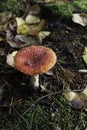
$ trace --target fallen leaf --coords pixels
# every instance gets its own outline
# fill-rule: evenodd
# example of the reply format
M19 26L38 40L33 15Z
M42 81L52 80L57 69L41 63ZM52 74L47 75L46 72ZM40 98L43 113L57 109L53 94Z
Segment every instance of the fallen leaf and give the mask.
M16 35L15 38L15 42L17 43L17 47L20 47L18 48L23 47L33 45L38 45L39 44L39 40L37 38L29 36L20 35Z
M14 37L11 30L7 30L6 33L6 40L9 44L11 47L16 47L16 43L15 42Z
M12 17L12 13L7 11L5 12L0 13L0 24L7 23L10 18Z
M16 17L17 25L17 33L20 34L27 35L29 31L29 27L26 23L24 19Z
M31 24L36 24L40 22L40 18L38 16L30 15L30 14L26 17L25 21L26 23Z
M69 103L73 107L77 109L80 109L80 108L87 108L87 93L86 92L87 91L87 88L85 88L82 92L79 93L71 91L70 89L67 89L66 92L63 93L64 97L69 101ZM86 93L86 94L85 94Z
M6 39L10 46L14 48L19 48L31 45L38 45L39 44L39 40L37 38L29 36L21 35L14 35L16 36L13 35L11 30L7 30L6 35Z
M43 20L39 21L41 22L35 25L30 25L29 28L29 34L33 36L37 36L38 37L39 32L44 28L45 24L45 20L41 19Z
M83 91L82 93L86 95L87 97L87 86L86 86Z
M73 13L72 20L72 21L81 25L84 27L85 26L87 26L87 14L83 13L75 13L74 15Z
M12 17L12 13L10 12L6 12L8 11L0 13L0 31L6 31L7 28L10 20Z
M50 35L51 32L45 31L40 31L38 35L38 36L41 42L44 38L45 38Z
M85 63L87 64L87 47L85 47L83 54L83 56L82 56Z

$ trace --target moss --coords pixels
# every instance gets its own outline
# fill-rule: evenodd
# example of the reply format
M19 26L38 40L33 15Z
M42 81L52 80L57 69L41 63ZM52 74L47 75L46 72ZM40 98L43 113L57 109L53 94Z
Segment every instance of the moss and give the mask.
M74 12L80 12L84 13L82 12L87 13L87 1L86 0L82 0L78 1L79 0L75 0L72 2L62 2L47 4L46 6L50 9L55 13L59 14L63 17L71 17Z
M12 116L12 112L10 116L11 117L6 118L9 120L6 120L5 125L6 130L37 130L35 129L44 130L51 130L51 129L59 127L60 128L63 130L74 130L79 123L80 121L81 125L80 128L81 126L84 130L82 122L84 122L85 125L86 123L86 113L85 113L81 110L76 110L70 107L65 99L61 96L59 100L59 96L57 97L56 95L56 101L57 99L59 103L63 105L63 107L60 107L56 106L56 109L53 109L51 106L51 110L49 105L48 109L46 106L41 106L43 105L38 104L34 106L24 115L23 116L25 119L25 120L19 117L21 116L17 115L16 115L14 119L14 113ZM23 108L22 107L22 112L18 111L21 113L27 110L32 103L30 101L26 101L26 102ZM26 125L26 123L27 121L28 125ZM26 122L24 121L26 120Z
M19 0L7 0L0 3L0 12L6 11L10 11L14 13L19 14L18 1Z
M60 2L57 4L58 3L54 4L56 3L47 5L47 7L53 11L53 12L57 14L57 13L65 17L66 15L67 17L72 15L72 11L73 13L75 11L74 7L70 4L68 3Z
M74 0L74 4L78 7L79 7L80 11L83 11L87 13L87 0L81 0L77 1L79 0Z

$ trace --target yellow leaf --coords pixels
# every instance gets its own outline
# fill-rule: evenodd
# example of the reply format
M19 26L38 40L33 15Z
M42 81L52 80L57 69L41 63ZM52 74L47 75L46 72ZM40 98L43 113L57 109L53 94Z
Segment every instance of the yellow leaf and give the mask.
M29 27L26 23L22 18L17 18L19 17L16 18L17 24L17 33L19 34L23 34L24 35L28 34L29 30Z
M85 47L83 54L83 56L82 56L85 63L87 64L87 47Z

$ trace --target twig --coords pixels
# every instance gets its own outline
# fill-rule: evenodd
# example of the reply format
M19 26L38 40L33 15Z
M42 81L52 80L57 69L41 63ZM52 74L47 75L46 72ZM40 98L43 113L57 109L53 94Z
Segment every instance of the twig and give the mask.
M11 102L9 106L10 106L9 110L9 114L11 114L12 107L13 103L13 96L11 99Z
M13 109L20 117L26 124L27 128L29 128L29 126L28 121L23 117L24 116L20 114L14 106L12 106Z

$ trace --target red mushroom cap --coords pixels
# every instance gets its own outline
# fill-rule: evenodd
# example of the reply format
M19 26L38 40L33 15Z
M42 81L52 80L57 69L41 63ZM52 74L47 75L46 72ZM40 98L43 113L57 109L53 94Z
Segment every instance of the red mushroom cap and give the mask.
M42 46L29 46L31 47L26 47L18 52L15 57L14 59L16 68L22 72L29 75L33 75L40 74L46 72L52 68L56 62L57 58L55 53L54 53L52 49Z

